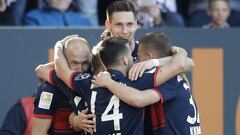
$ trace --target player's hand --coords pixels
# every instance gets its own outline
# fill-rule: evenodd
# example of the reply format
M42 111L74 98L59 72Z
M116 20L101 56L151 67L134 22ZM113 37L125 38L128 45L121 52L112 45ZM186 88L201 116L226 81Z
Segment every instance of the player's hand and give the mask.
M130 80L137 80L139 76L140 77L141 77L145 71L153 68L154 66L154 64L152 60L146 60L148 61L138 62L140 63L135 63L131 68L128 73L128 76Z
M175 54L179 52L179 47L175 46L172 46L171 49L172 54Z
M66 42L67 41L72 38L74 37L78 37L78 35L69 35L71 36L67 36L61 40L57 41L54 47L55 48L61 48L62 49Z
M171 50L173 55L179 53L187 53L185 49L180 47L174 46L172 46Z
M114 80L111 79L111 76L109 72L105 71L104 72L100 72L97 76L93 76L93 78L92 83L98 86L99 87L105 87L105 88L110 85L112 84L110 83Z
M83 110L79 113L80 114L74 116L72 122L73 129L77 129L77 130L81 129L85 131L90 133L94 131L93 130L96 126L96 125L95 121L92 120L96 117L95 116L94 114L88 114L88 108L87 108Z
M75 37L80 37L77 35L71 35L67 36L61 40L58 42L60 42L64 45L66 42L67 41L72 38Z

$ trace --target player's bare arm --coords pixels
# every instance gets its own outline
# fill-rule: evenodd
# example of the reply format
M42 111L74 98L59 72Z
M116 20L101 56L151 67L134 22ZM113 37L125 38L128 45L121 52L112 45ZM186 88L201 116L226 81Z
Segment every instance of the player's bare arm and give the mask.
M101 72L98 76L94 76L94 80L91 81L96 85L100 87L105 87L109 89L112 93L125 102L135 107L142 107L158 102L160 99L159 95L153 90L149 89L150 90L140 91L134 88L126 86L123 86L111 79L110 73L106 72ZM163 84L164 82L184 71L184 66L187 58L187 54L185 50L181 48L174 48L174 53L175 53L172 58L172 61L161 69L162 70L157 73L157 85Z
M173 77L183 72L184 72L186 63L187 61L187 53L185 49L178 47L173 47L172 50L173 48L172 52L174 53L172 59L170 63L165 66L161 67L157 74L156 83L157 86L162 84Z
M48 135L48 130L50 129L52 121L52 119L45 119L33 117L32 120L32 135Z
M172 57L170 56L168 57L156 59L153 59L145 61L140 62L133 65L129 71L128 74L129 79L132 80L137 80L139 76L140 77L141 77L145 71L153 68L154 67L162 67L168 64L172 61ZM184 66L184 72L188 72L192 71L193 67L194 67L194 63L192 59L188 57L186 62Z
M35 70L36 75L40 78L47 81L47 82L52 83L50 82L49 73L51 70L51 69L55 68L54 67L54 63L52 62L51 62L44 64L40 64Z
M153 90L149 90L141 91L134 88L128 86L124 86L117 82L111 79L110 73L106 72L100 72L98 76L94 76L94 80L91 81L96 85L100 87L105 87L111 91L115 95L123 101L132 106L136 107L141 108L148 105L158 102L160 99L159 95Z

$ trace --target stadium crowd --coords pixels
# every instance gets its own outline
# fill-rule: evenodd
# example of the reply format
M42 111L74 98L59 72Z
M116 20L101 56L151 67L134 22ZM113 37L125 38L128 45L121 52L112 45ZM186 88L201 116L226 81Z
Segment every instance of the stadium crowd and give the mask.
M240 0L129 0L135 5L137 12L138 26L141 28L164 27L191 27L214 28L219 28L240 27ZM39 26L56 26L60 27L69 26L91 26L96 27L105 25L106 15L106 8L113 0L39 0L0 0L0 25L5 26L28 26L32 25Z

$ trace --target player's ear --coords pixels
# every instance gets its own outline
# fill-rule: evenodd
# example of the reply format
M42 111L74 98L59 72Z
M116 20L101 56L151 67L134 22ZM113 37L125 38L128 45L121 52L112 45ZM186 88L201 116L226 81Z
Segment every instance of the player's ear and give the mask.
M146 57L148 59L153 59L153 54L151 52L147 52Z
M110 23L109 19L106 19L105 24L106 29L110 32L111 31L110 27Z
M123 60L124 65L128 65L129 63L129 61L126 55L125 57L124 55Z

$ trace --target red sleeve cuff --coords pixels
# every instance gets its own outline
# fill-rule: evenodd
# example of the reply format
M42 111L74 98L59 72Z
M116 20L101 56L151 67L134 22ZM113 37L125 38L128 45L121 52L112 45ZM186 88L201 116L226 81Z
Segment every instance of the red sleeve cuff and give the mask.
M152 89L159 95L161 105L163 102L163 97L159 90L158 90L155 88Z
M157 83L157 75L159 71L160 73L160 67L157 67L155 72L154 73L154 87L156 87Z
M37 114L33 114L33 117L47 119L53 119L53 116L49 115Z
M51 68L49 72L49 78L50 82L49 83L53 85L54 85L53 78L52 80L52 76L54 69L55 68Z
M75 71L73 72L72 72L70 77L69 80L69 85L72 90L75 90L74 83L74 79L75 75L79 72Z

